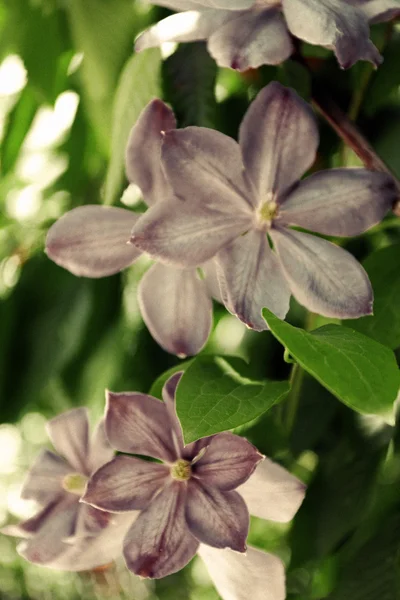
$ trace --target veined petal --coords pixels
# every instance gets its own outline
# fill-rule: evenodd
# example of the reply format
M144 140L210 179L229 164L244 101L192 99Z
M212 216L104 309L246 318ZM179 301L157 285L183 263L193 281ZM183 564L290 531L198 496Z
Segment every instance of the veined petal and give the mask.
M232 490L242 484L250 477L257 465L263 458L256 448L245 439L241 437L228 432L224 432L216 435L210 439L207 449L202 457L193 465L192 470L194 477L199 478L202 484L211 487L215 487L221 490Z
M201 542L217 548L224 548L228 547L239 552L245 552L249 525L249 514L245 503L241 496L235 491L221 491L214 487L208 487L193 478L187 483L186 521L192 534Z
M47 432L55 448L61 455L65 457L71 466L79 473L89 474L89 433L88 412L86 408L77 408L68 411L48 421L46 426Z
M272 82L262 90L250 106L240 126L239 139L248 178L252 181L258 193L257 202L262 203L269 200L274 200L274 196L277 192L281 195L297 181L314 162L319 141L318 131L315 118L309 106L292 90L276 82Z
M114 393L108 391L106 397L107 404L106 409L106 432L112 446L122 452L145 455L160 459L169 462L173 462L179 457L176 452L172 436L172 428L165 425L169 423L169 416L165 404L154 398L145 394L128 392L124 393Z
M94 278L104 277L118 272L130 265L141 253L129 244L130 231L137 220L140 216L131 211L119 208L93 205L87 205L72 209L55 222L48 232L46 240L46 252L51 260L75 275Z
M111 513L101 510L99 510L93 506L81 503L79 506L75 531L72 537L65 541L69 543L79 542L84 537L96 536L104 529L109 526L113 516Z
M242 71L251 68L256 68L264 64L276 65L285 61L292 54L293 46L284 20L279 11L273 8L267 9L255 8L235 13L231 11L231 18L221 25L210 36L208 42L208 50L219 66L230 67Z
M283 204L279 213L279 224L296 225L323 234L335 236L354 236L360 234L374 225L380 222L397 197L396 189L392 178L386 174L357 168L341 168L318 172L302 181L298 187L292 192Z
M264 519L279 522L288 522L293 518L300 506L304 498L306 490L306 486L298 479L282 467L266 457L257 467L249 479L241 486L237 490L244 499L251 515Z
M236 212L236 207L230 208L224 205L213 207L203 206L201 196L198 203L175 200L171 201L166 200L157 204L146 211L132 230L131 242L141 250L147 252L154 258L162 262L180 267L195 267L209 260L225 245L252 227L252 218L251 214Z
M290 31L295 36L311 44L320 45L333 49L342 68L349 68L359 60L367 60L376 65L380 64L382 60L380 54L369 38L368 20L359 8L350 5L342 0L282 0L283 11Z
M114 512L126 512L145 508L154 496L169 480L169 469L166 465L148 461L124 455L119 455L102 467L89 479L85 493L82 499L85 502L103 510Z
M138 292L139 305L143 319L152 335L165 350L182 358L199 353L207 341L212 325L212 302L205 284L199 277L195 269L181 269L157 263L150 268L140 281Z
M223 550L200 544L198 554L205 564L212 580L222 600L270 600L284 600L286 596L284 565L279 558L271 554L249 547L244 555L228 549Z
M177 387L184 372L176 372L165 383L162 390L162 397L167 409L170 418L170 422L173 429L173 434L177 455L182 456L184 444L182 429L176 411L176 393Z
M165 103L158 99L154 99L145 107L131 131L126 150L126 171L129 181L138 185L147 204L150 205L170 195L169 185L162 170L161 161L161 146L164 132L176 128L176 122L173 112Z
M267 307L280 318L284 318L289 310L290 291L278 260L270 248L265 232L252 230L239 237L218 253L216 259L222 299L227 309L235 315L249 327L260 331L268 328L266 323L262 317L262 308Z
M96 428L91 439L90 444L89 461L88 459L89 467L89 471L91 474L114 457L115 451L110 444L106 435L104 419L101 419Z
M198 542L191 534L186 524L184 513L186 489L180 482L174 482L164 488L145 510L141 512L137 520L129 531L124 542L124 555L128 568L136 574L142 577L153 578L161 578L180 570L192 559L198 547Z
M71 471L71 466L62 458L47 450L43 450L38 456L32 466L29 470L22 487L21 496L24 499L32 499L43 505L53 502L63 492L62 483L63 478Z
M330 242L309 234L286 229L272 229L271 235L289 285L293 294L300 303L311 311L325 316L337 318L356 318L366 315L372 314L373 294L370 282L364 269L351 254Z
M361 3L360 8L371 23L377 23L387 21L399 16L400 14L400 4L399 0L368 0Z

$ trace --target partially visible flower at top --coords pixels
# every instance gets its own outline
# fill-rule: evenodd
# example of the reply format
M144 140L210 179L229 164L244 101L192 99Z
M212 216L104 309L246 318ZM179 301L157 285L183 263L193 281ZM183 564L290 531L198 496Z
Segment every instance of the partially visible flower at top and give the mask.
M211 293L206 281L200 279L197 269L169 267L161 264L153 264L141 279L138 290L139 305L143 319L154 338L166 350L181 357L198 353L207 341L212 325L212 306ZM104 277L116 273L129 266L141 255L140 251L128 243L132 227L141 215L126 209L93 205L86 205L71 210L58 220L49 230L46 242L46 252L52 260L75 275L94 278ZM126 153L126 170L129 181L138 185L148 206L162 201L171 194L168 182L161 168L161 141L164 132L176 128L174 113L160 100L155 99L143 110L129 137ZM213 265L202 265L206 275L213 269Z
M123 537L135 517L128 518L114 515L80 503L89 476L114 456L114 452L106 438L103 420L98 424L90 443L87 411L83 408L77 408L64 413L48 422L47 429L50 438L59 455L47 450L42 452L31 467L21 492L22 498L36 501L41 507L40 511L31 518L16 525L10 525L2 529L2 533L24 538L17 548L19 554L30 562L57 569L77 571L90 569L108 564L121 554Z
M152 462L124 454L118 456L94 474L89 481L83 501L105 510L119 512L142 510L125 538L123 552L128 568L142 577L160 578L180 570L198 553L205 562L223 600L283 600L285 596L283 565L277 557L246 546L249 523L249 512L259 517L286 523L293 517L304 497L305 486L283 468L266 459L245 439L227 432L204 438L185 446L181 428L175 409L175 395L182 373L176 373L166 383L163 389L163 403L153 397L138 393L108 393L106 413L106 431L111 444L121 452L149 456L163 462Z
M207 39L209 52L220 66L243 70L266 64L276 65L285 61L294 51L291 35L312 44L333 49L342 68L349 68L359 60L367 60L378 66L381 61L380 54L369 38L368 20L375 22L386 20L400 14L400 0L188 0L150 0L155 4L184 12L166 18L148 29L137 38L135 48L139 51L168 42L186 42Z
M227 308L250 327L259 330L268 328L260 313L265 306L282 319L287 314L291 292L309 311L336 318L355 318L372 313L373 294L366 272L350 253L319 237L292 229L296 226L329 236L352 236L360 234L381 220L397 197L394 181L389 175L358 168L343 168L321 171L300 182L300 177L314 163L318 141L317 123L310 107L293 91L274 82L263 89L252 103L240 126L239 143L217 131L196 127L166 132L162 147L163 166L176 196L151 208L136 222L132 232L132 244L160 260L182 266L201 264L215 256L222 298Z

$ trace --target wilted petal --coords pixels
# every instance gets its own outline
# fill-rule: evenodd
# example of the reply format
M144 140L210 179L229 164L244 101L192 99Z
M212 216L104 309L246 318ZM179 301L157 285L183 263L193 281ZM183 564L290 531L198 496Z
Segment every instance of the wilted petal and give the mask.
M30 469L22 486L21 495L22 499L33 499L43 505L53 502L63 492L62 483L63 478L71 471L71 466L62 458L47 450L43 450L39 455Z
M105 423L104 419L101 419L94 432L90 444L90 448L88 464L89 464L89 472L91 473L95 471L114 457L115 451L111 446L108 440L105 429Z
M146 107L140 115L130 134L126 150L126 171L128 179L139 186L146 202L149 205L169 195L169 186L161 167L161 145L164 132L176 127L176 122L173 112L165 103L158 99L154 99Z
M249 514L245 503L240 495L234 491L221 491L215 488L211 488L201 484L194 479L188 481L187 489L186 520L191 532L201 542L217 548L224 548L228 547L239 552L245 552L249 525Z
M281 466L266 458L258 466L249 479L241 486L237 490L243 497L247 505L250 514L263 519L279 522L288 522L293 518L300 506L304 498L306 489L305 485L298 479Z
M195 269L182 269L169 266L158 263L152 266L142 278L139 285L138 296L139 305L143 319L152 335L155 339L165 350L182 358L199 353L207 341L212 325L212 302L205 284L199 277Z
M111 512L126 512L145 508L154 496L165 484L169 479L169 469L166 465L148 461L124 455L119 455L101 468L89 479L86 490L82 500L103 510L107 510Z
M377 23L387 21L395 18L400 15L400 4L399 0L368 0L361 3L360 8L367 17L370 22Z
M271 250L265 232L250 230L247 234L239 237L218 253L216 259L222 299L227 309L235 315L249 327L260 331L268 328L261 313L263 307L267 307L279 317L284 319L289 309L290 292L277 257Z
M137 393L119 393L107 392L106 421L106 432L111 444L119 451L128 453L146 455L170 462L174 462L178 458L172 436L172 428L166 427L169 417L165 404L148 395Z
M210 36L208 42L208 48L218 65L243 71L249 68L256 68L264 64L276 65L285 61L292 54L293 46L282 16L278 10L254 8L254 9L231 14L231 18L215 30Z
M257 465L262 459L262 455L258 452L256 448L245 439L239 436L226 432L214 436L209 442L207 449L202 457L192 467L193 475L201 480L201 483L211 487L215 487L221 490L230 490L234 489L243 483L250 477Z
M274 229L270 233L290 287L293 294L300 303L311 311L325 316L337 318L357 318L372 313L373 292L366 272L352 255L332 243L315 236L292 230Z
M223 550L200 544L198 554L204 562L211 578L219 594L223 600L284 600L286 596L284 565L279 558L271 554L249 547L245 554L240 554L228 549Z
M46 251L50 259L75 275L96 278L102 277L116 273L129 266L141 253L128 243L131 229L139 216L131 211L119 208L93 205L88 205L73 209L57 220L48 232L46 240Z
M319 172L305 179L289 196L282 206L279 214L281 223L298 226L327 235L338 236L353 236L358 235L374 225L380 222L397 197L396 189L392 178L384 173L375 172L364 169L339 168Z
M198 547L198 542L192 535L187 527L184 514L185 500L186 495L184 486L178 482L174 482L164 489L139 516L137 520L126 536L124 543L124 555L128 568L140 577L161 578L180 570L187 564L195 554Z
M88 474L89 460L89 433L88 412L86 408L77 408L66 412L48 421L46 428L49 436L55 448L60 454L66 458L69 463L77 472Z
M247 175L258 191L261 198L274 200L274 194L278 192L282 193L294 183L299 180L302 175L314 162L319 140L318 131L315 118L309 106L292 90L276 82L272 82L261 91L252 103L245 116L240 127L239 138Z
M235 207L230 207L223 203L225 199L218 196L222 202L221 206L209 207L201 204L202 198L198 197L198 203L179 201L163 201L150 208L139 220L133 229L131 240L133 244L156 259L180 267L194 267L200 265L210 259L226 244L249 229L252 224L251 214L237 212ZM214 195L212 189L208 188L210 197ZM194 189L192 193L197 194Z
M369 39L369 29L367 19L360 9L350 5L342 0L282 0L284 14L289 28L293 35L312 44L333 48L341 68L349 68L359 60L367 60L378 66L382 60L378 51Z

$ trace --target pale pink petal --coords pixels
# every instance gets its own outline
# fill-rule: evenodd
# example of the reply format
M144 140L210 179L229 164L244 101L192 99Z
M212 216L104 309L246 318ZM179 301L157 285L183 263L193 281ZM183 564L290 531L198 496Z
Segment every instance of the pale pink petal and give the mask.
M252 103L245 116L240 127L239 139L248 178L251 180L258 192L257 202L261 204L266 201L279 201L279 197L274 197L277 193L281 195L296 182L314 162L319 139L316 121L310 107L292 90L276 82L272 82L261 91Z
M279 11L273 8L267 10L256 7L250 10L232 13L232 17L214 31L208 39L208 50L219 66L230 67L242 71L251 68L256 68L264 64L276 65L285 61L291 54L294 49L283 18Z
M57 504L65 500L66 496L66 493L61 492L55 499L44 506L45 507L33 516L17 524L8 525L0 529L0 533L11 536L25 538L32 538L46 522L53 513Z
M399 0L367 0L360 3L360 8L371 23L377 23L392 20L400 15L400 4Z
M110 444L106 435L104 418L100 420L92 436L90 443L89 460L88 459L89 471L91 474L114 457L115 451Z
M98 508L112 512L126 512L145 508L154 496L170 479L169 469L166 465L148 461L124 455L119 455L102 467L89 479L85 493L82 500Z
M250 230L247 234L239 237L217 254L216 259L222 299L227 309L235 315L249 327L259 331L268 329L267 325L262 316L262 308L267 307L280 318L284 318L289 310L290 291L276 255L271 250L265 232Z
M241 486L237 490L244 499L251 515L264 519L279 522L288 522L293 518L300 506L305 496L306 488L302 482L282 467L266 457L258 466L249 479Z
M201 484L211 487L215 487L221 490L232 490L239 486L250 477L257 465L263 458L256 448L245 439L241 437L228 432L217 434L210 440L203 456L193 465L192 470L193 476L200 479Z
M289 29L293 35L311 44L320 45L333 49L342 68L349 68L359 60L367 60L376 65L380 64L382 59L378 51L369 38L368 20L359 8L341 0L283 0L282 4L284 13Z
M107 392L106 421L106 430L109 440L113 447L122 452L145 455L160 459L169 462L173 462L178 458L172 435L172 427L165 426L169 423L169 415L165 404L148 395L128 392L124 393Z
M47 422L46 426L47 432L57 452L64 456L72 467L79 473L89 474L89 433L88 412L86 408L76 408L61 414Z
M192 534L201 542L217 548L224 548L228 547L240 552L245 552L249 525L249 514L245 503L240 495L234 491L221 491L214 487L207 487L195 479L190 479L187 485L186 521Z
M210 296L214 299L223 304L223 301L221 295L220 287L217 274L217 269L215 260L210 260L200 266L205 278L205 282Z
M51 260L68 270L75 275L94 278L102 277L116 273L129 266L141 253L129 244L130 232L138 217L134 212L120 208L91 205L87 205L72 209L63 216L49 229L46 240L46 252Z
M50 503L57 499L63 491L62 484L63 479L67 474L71 472L71 466L62 458L47 450L43 450L36 459L29 470L22 486L21 495L22 499L30 499L35 500L42 505Z
M104 511L80 502L76 526L73 536L67 539L68 543L73 543L81 538L99 535L100 532L110 525L113 515L109 512Z
M287 229L273 229L270 233L291 290L296 299L309 310L322 315L341 319L348 318L355 318L372 314L373 292L366 272L351 254L332 243L312 235Z
M165 350L182 358L197 354L204 346L207 341L212 325L212 302L205 284L199 277L195 269L181 269L157 263L150 268L140 281L138 292L139 305L143 319L153 337Z
M158 99L154 99L143 110L131 131L126 148L126 171L129 181L139 186L147 204L150 205L170 194L169 185L162 170L161 161L161 145L164 132L177 127L173 112L165 103Z
M173 434L177 455L182 456L184 444L182 429L176 411L176 390L183 373L181 370L180 372L174 373L165 383L162 390L162 397L167 409L170 420L171 426L173 430Z
M286 597L284 565L279 558L271 554L249 547L245 554L240 554L229 549L222 550L201 544L198 550L198 554L204 562L211 578L222 600L284 600Z
M128 568L136 574L142 577L153 578L162 578L183 568L194 556L198 547L198 542L192 535L187 527L184 514L185 500L185 486L178 482L173 482L162 491L151 503L148 508L141 512L137 520L128 533L124 542L124 555Z
M333 236L353 236L358 235L381 221L397 197L396 189L392 178L384 173L375 172L364 169L341 168L321 171L305 179L289 196L282 206L279 215L279 223L299 226L320 233Z

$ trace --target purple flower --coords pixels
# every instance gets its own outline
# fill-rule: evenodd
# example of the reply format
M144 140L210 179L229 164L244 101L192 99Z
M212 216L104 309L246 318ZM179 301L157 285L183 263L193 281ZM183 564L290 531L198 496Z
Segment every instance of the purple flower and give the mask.
M59 455L45 449L37 458L30 470L23 486L21 494L22 498L37 501L41 508L37 514L16 526L11 525L3 529L3 533L25 538L18 547L19 554L31 562L57 569L78 571L90 569L109 563L121 553L123 536L132 523L135 514L129 518L114 515L80 503L87 481L91 474L114 456L114 451L109 444L105 436L104 423L100 422L90 443L87 411L83 407L69 411L49 421L47 425L48 434Z
M371 314L373 297L371 286L365 271L349 253L328 241L291 228L296 226L329 236L352 236L360 234L381 220L396 198L394 183L388 175L357 168L344 168L321 171L301 181L300 177L314 163L318 140L317 124L309 106L291 90L273 82L261 91L250 107L241 124L238 143L217 131L194 127L166 132L162 148L163 167L176 196L152 207L137 221L132 231L132 244L160 260L182 266L194 266L216 257L221 294L226 307L250 327L259 330L267 329L260 312L266 306L282 319L287 314L291 292L308 310L330 317L353 318Z
M149 456L163 462L152 462L124 454L117 457L97 471L89 481L83 501L105 510L113 512L142 511L125 537L123 552L128 568L142 577L160 578L177 571L185 566L198 551L205 561L223 598L241 600L246 598L284 600L283 569L279 559L253 549L245 549L249 525L249 511L259 517L285 522L292 518L302 501L305 491L304 485L281 467L266 459L245 439L227 432L204 438L184 447L182 431L175 410L175 393L182 373L177 373L168 380L163 389L164 404L153 397L138 393L108 393L106 413L106 431L112 445L121 452ZM253 574L255 579L243 577L246 571Z
M244 70L258 67L263 64L280 64L293 53L292 35L311 44L318 45L333 49L342 68L349 68L359 60L367 60L377 65L382 61L379 52L369 39L368 20L376 22L392 18L400 13L399 0L216 0L156 0L152 2L182 12L168 17L141 34L136 41L136 51L159 45L164 42L185 42L197 40L207 40L209 52L220 66Z
M184 269L155 263L147 272L141 280L138 291L139 306L144 320L153 337L166 350L181 357L198 353L207 341L212 325L212 299L207 282L199 277L196 268ZM141 215L122 208L93 205L86 205L72 210L59 219L49 230L46 242L46 252L52 260L75 275L96 278L111 275L131 265L142 253L129 243L130 231ZM126 168L128 179L139 186L148 205L151 206L171 194L169 186L161 167L160 155L163 132L174 129L176 125L172 111L160 100L154 100L144 109L130 135L126 155ZM209 272L213 265L206 265L204 271Z

